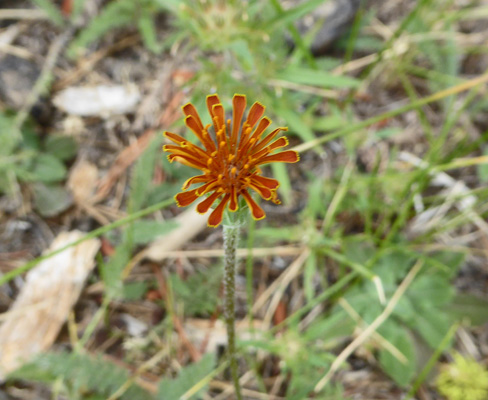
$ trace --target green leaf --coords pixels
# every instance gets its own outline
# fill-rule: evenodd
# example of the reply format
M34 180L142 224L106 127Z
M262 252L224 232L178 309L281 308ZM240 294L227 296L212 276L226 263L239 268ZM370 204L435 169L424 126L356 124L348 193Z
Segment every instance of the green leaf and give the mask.
M420 277L413 282L407 293L408 297L417 304L424 304L428 306L442 306L450 302L454 295L454 289L450 284L448 280L438 274L430 276L426 275Z
M33 185L34 203L35 207L41 216L46 217L52 217L66 210L72 205L73 201L71 194L63 187L58 185L45 185L41 183L37 183Z
M340 116L336 115L329 115L331 116L317 117L313 119L311 129L318 131L329 131L338 129L344 126L345 122Z
M170 281L174 295L175 300L184 304L184 314L190 316L205 315L211 315L215 310L218 303L218 293L221 282L222 270L218 265L216 267L202 272L198 271L187 279L183 280L173 273L171 276Z
M135 282L125 283L123 286L123 298L127 300L141 300L144 296L148 290L148 286L147 282L141 281L139 282Z
M488 298L484 298L468 294L460 293L455 296L453 300L445 309L445 310L451 318L457 321L468 321L473 326L480 326L488 322Z
M128 243L124 243L116 247L115 252L107 263L101 263L100 266L101 277L105 285L107 295L116 298L122 297L123 293L123 286L121 278L121 275L124 269L127 265L130 259L132 248Z
M139 7L138 2L124 1L114 1L105 6L99 14L90 22L86 28L81 31L77 38L73 41L68 49L68 54L70 57L74 57L78 55L80 49L88 46L93 42L101 37L111 30L117 28L135 23L136 19L135 19L137 8Z
M293 66L291 66L279 73L278 72L277 78L283 80L295 83L325 88L337 88L341 89L348 88L355 88L359 86L360 81L351 77L339 75L334 75L328 72Z
M248 43L244 40L238 40L231 43L230 47L233 51L237 58L240 62L242 67L247 71L251 71L255 64L254 62L254 58L251 51L250 51Z
M138 27L141 34L142 39L146 48L153 52L153 53L158 54L162 51L163 47L158 41L155 24L154 23L154 15L152 15L148 12L144 12L138 20Z
M152 181L156 159L156 156L159 155L160 144L160 140L153 140L134 166L131 176L131 190L129 200L129 209L133 212L137 211L146 205L147 198L152 188Z
M14 117L0 112L0 144L1 142L0 151L0 155L10 156L22 140L22 136L18 130L15 130Z
M50 0L32 0L36 5L44 11L52 22L58 26L60 26L64 25L64 19L58 7Z
M282 12L281 14L272 21L269 21L268 25L274 25L277 27L283 24L290 23L295 23L297 19L311 12L316 8L324 3L324 0L310 0L302 2L297 6Z
M63 163L57 158L49 154L41 153L34 159L34 163L32 171L32 175L29 181L38 181L46 183L57 182L65 178L67 172L65 167Z
M394 323L387 322L379 328L379 333L403 354L407 358L406 363L403 363L395 357L388 351L384 349L380 350L379 355L379 361L382 368L399 386L406 387L410 382L414 375L416 368L416 356L414 343L407 330Z
M114 393L122 386L127 384L130 380L130 378L128 370L100 357L94 357L81 353L66 353L50 353L42 354L34 360L23 366L9 375L9 379L19 379L35 381L47 383L53 383L61 379L71 387L73 392L84 392L91 391L106 399ZM154 400L153 396L144 390L139 386L131 383L120 397L121 400Z
M274 178L280 182L280 186L278 192L283 196L283 200L284 204L291 204L292 193L292 189L290 179L286 167L283 163L273 163L271 166L273 173Z
M484 163L486 164L480 164L477 166L478 178L479 178L481 182L485 183L488 182L488 164ZM488 146L486 147L485 147L483 151L483 155L486 156L488 155Z
M301 138L304 142L311 141L315 139L315 135L312 130L303 120L299 115L299 114L288 108L276 108L276 114L280 116L284 120L285 120L291 131Z
M317 260L316 253L312 252L306 261L305 265L303 278L304 282L304 290L307 301L309 302L313 300L315 294L314 283L314 279L317 269Z
M197 385L209 375L213 372L215 364L215 356L212 354L207 354L197 362L182 369L176 379L163 379L158 386L158 393L156 398L161 400L180 399L184 394ZM205 385L188 399L196 399L198 394L205 390Z
M164 221L144 220L135 221L128 229L131 229L132 238L134 244L146 244L156 239L157 237L162 236L168 233L172 230L178 227L178 223L174 221Z
M76 155L77 151L77 144L75 140L71 137L62 135L49 135L46 140L44 146L45 152L63 161L72 159Z
M416 313L410 326L418 332L429 346L434 349L436 348L445 336L450 327L449 320L446 313L440 312L443 310L436 307L432 307L415 304Z

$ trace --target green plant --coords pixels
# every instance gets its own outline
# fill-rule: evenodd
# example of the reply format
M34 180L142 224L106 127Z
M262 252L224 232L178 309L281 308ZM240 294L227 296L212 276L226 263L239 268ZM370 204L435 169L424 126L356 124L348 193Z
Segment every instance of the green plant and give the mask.
M142 0L138 1L126 0L113 0L104 7L100 12L77 36L72 42L68 50L68 55L72 57L80 56L85 48L112 30L123 27L136 26L140 32L144 45L151 51L155 53L161 52L163 48L158 42L155 21L155 17L162 8L156 0Z
M104 360L100 357L92 357L84 354L59 352L42 354L33 361L23 366L9 375L9 379L21 379L35 381L59 386L61 378L61 392L72 400L92 400L104 398L106 399L126 383L130 379L129 371L111 362ZM148 400L155 398L136 384L131 384L119 398L129 400Z
M0 112L0 141L3 145L0 149L0 192L15 197L19 192L18 183L28 183L32 189L34 197L34 204L41 215L47 217L55 215L64 210L71 205L70 195L59 183L66 178L67 170L64 163L70 160L77 154L77 144L71 137L56 135L49 135L42 141L36 132L32 122L27 122L20 131L16 128L14 113Z
M488 398L488 371L476 361L472 359L464 357L460 354L454 354L452 363L443 365L439 374L436 380L436 385L440 393L449 400L482 400Z

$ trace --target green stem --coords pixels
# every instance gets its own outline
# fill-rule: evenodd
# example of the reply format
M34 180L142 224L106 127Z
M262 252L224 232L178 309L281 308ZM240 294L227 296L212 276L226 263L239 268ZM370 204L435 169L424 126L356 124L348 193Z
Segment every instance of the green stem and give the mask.
M238 400L242 400L239 381L238 366L238 362L236 353L235 338L235 288L236 258L236 254L239 232L239 222L229 222L223 228L224 238L224 313L227 330L228 340L228 353L230 369L233 382L235 387L236 397Z

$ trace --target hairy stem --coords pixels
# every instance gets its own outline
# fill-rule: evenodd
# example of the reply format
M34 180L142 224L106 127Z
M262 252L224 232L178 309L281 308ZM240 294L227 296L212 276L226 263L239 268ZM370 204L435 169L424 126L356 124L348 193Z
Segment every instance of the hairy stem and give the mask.
M235 387L236 397L238 400L242 400L241 392L239 383L238 364L235 342L235 284L236 262L236 254L239 232L239 225L236 221L232 223L225 224L223 228L224 238L224 264L225 269L224 274L224 314L226 323L228 338L228 354L232 379Z

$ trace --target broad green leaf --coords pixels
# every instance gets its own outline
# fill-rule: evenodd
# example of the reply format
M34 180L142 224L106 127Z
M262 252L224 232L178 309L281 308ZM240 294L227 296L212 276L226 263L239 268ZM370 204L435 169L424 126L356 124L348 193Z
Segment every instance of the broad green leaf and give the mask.
M455 296L453 300L444 310L450 317L456 321L468 321L473 326L480 326L488 322L488 298L484 298L464 293L460 293Z
M68 160L72 158L76 155L77 151L77 144L75 140L71 137L63 135L49 135L46 140L44 146L46 153L47 153L61 160Z
M379 361L382 368L399 386L406 387L410 382L414 375L416 368L416 356L414 343L407 329L389 321L388 321L379 328L379 333L406 357L406 362L404 363L399 360L390 352L385 349L380 350L379 355Z
M447 314L442 312L442 309L415 304L415 308L417 312L414 320L410 326L418 332L429 346L434 349L436 348L445 336L450 327L449 320Z
M0 155L10 156L19 144L22 139L22 137L19 131L15 130L14 123L14 117L0 112Z
M134 244L146 244L154 240L158 237L165 235L178 226L178 223L173 221L164 221L144 220L140 220L134 222L127 228L131 230L131 238Z
M176 275L171 275L170 281L174 295L174 299L179 303L183 303L185 315L191 316L204 315L209 315L214 312L218 304L218 298L219 288L221 284L222 273L222 269L217 266L214 268L203 271L199 271L191 276L187 279L183 280Z
M326 344L342 339L350 335L352 335L356 326L356 322L346 314L346 312L342 310L337 310L326 317L318 319L311 323L310 325L303 334L307 341L313 341L318 340L322 341Z
M105 359L100 356L96 357L83 353L52 352L41 354L9 375L9 379L17 379L47 383L62 382L74 392L78 393L75 399L80 399L79 394L92 392L94 396L98 395L105 400L125 385L125 390L118 398L122 400L154 400L153 396L139 386L130 382L129 371L125 368Z
M65 167L63 163L57 158L49 154L42 153L35 157L33 166L32 171L31 181L38 181L46 183L58 182L65 178L67 172Z
M447 280L438 274L436 274L431 276L427 275L420 277L414 281L408 291L407 295L417 304L424 304L428 306L442 306L450 302L454 295L454 289Z
M169 379L167 378L160 381L158 388L158 393L156 397L159 400L179 399L191 389L201 384L206 377L213 372L215 364L215 354L207 354L197 362L183 368L175 379ZM187 399L194 399L198 398L198 394L205 390L206 384L195 393Z
M35 183L33 187L34 203L35 207L41 216L46 217L52 217L68 209L73 203L72 195L63 187L58 185L45 185L41 183Z
M122 273L128 262L129 262L132 248L129 244L124 243L116 247L115 253L111 257L108 262L100 264L100 270L102 279L105 285L106 292L108 296L116 298L122 297L123 291L123 286L121 278Z
M123 298L127 300L141 300L147 292L148 288L148 283L143 281L139 281L135 282L131 282L123 284Z

